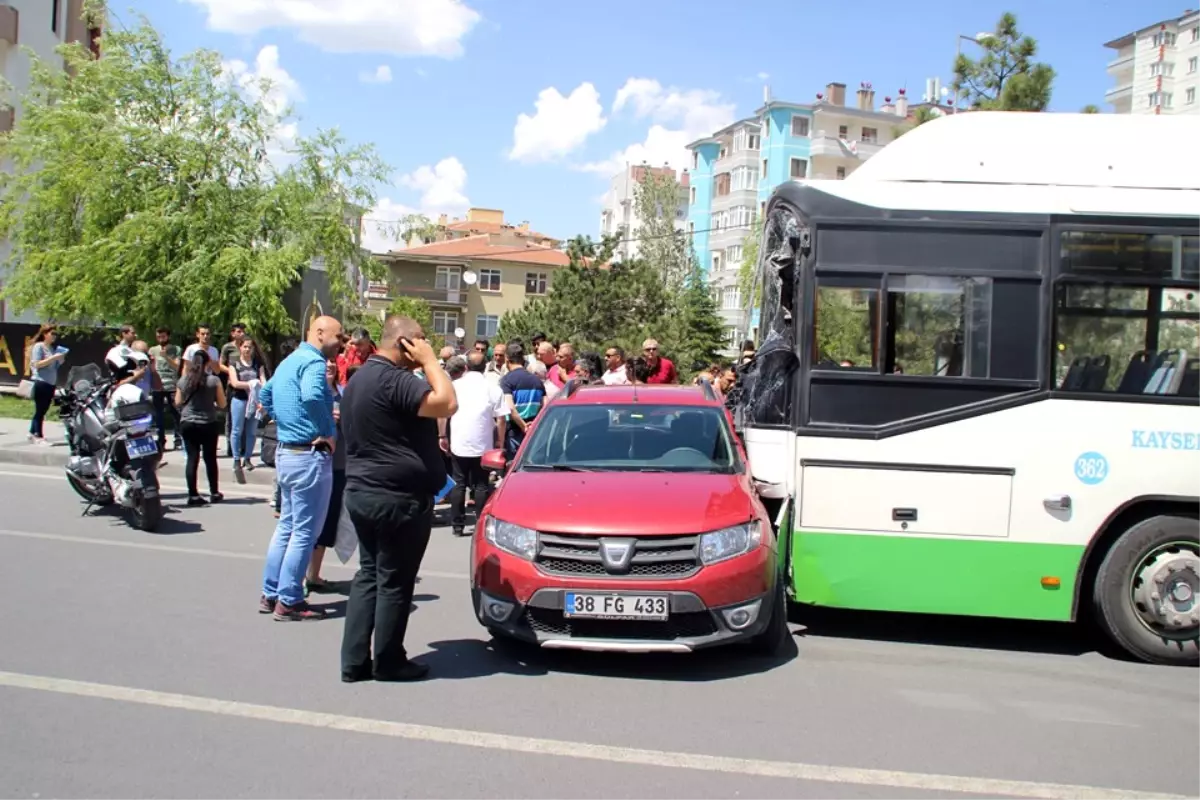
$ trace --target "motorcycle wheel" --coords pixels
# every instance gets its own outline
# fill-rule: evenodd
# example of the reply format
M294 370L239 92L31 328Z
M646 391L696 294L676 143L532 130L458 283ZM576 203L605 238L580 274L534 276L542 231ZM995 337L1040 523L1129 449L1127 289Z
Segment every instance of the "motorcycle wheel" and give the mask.
M69 472L66 474L69 485L78 496L95 506L100 507L110 506L114 502L111 497L105 498L98 498L87 486L81 479Z
M161 498L157 497L150 498L140 498L132 509L133 517L133 525L136 529L146 532L155 532L163 516Z

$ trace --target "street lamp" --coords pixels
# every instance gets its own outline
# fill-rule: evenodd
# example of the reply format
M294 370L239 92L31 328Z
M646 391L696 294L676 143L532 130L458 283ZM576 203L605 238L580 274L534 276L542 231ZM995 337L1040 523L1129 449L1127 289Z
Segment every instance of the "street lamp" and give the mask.
M982 45L985 41L994 37L994 34L987 32L979 32L974 37L958 34L956 41L956 52L955 67L956 69L958 59L961 55L961 41L967 41L976 44ZM955 77L954 98L953 102L954 108L953 113L958 113L959 109L959 83L957 73Z

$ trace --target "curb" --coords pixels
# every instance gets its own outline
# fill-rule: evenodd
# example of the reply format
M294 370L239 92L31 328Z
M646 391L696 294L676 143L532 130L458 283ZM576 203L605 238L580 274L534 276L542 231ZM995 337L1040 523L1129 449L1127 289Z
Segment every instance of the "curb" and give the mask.
M0 463L13 464L38 467L65 467L69 458L69 452L65 446L32 446L0 448ZM171 450L165 454L167 465L162 471L163 476L183 481L183 453ZM268 467L259 467L246 474L246 485L270 488L274 482L274 470ZM222 485L226 485L227 480L234 486L242 485L232 481L232 471L226 459L222 466Z

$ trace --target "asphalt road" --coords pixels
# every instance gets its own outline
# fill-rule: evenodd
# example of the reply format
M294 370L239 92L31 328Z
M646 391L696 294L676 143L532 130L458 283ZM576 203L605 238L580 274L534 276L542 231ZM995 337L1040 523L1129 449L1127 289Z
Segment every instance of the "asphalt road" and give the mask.
M81 519L79 504L55 470L0 466L0 797L906 797L1004 795L1053 798L1200 793L1200 694L1195 671L1133 664L1094 651L1092 639L1071 627L871 615L798 613L794 654L772 663L728 651L657 657L559 653L494 645L471 614L466 579L467 542L438 529L426 561L409 636L410 652L432 665L434 679L418 685L343 684L337 679L341 620L279 625L256 613L262 557L273 526L265 487L230 489L224 505L187 510L175 484L162 534L139 534L107 510ZM346 580L352 572L332 558L325 577ZM340 614L345 599L335 595L327 599Z

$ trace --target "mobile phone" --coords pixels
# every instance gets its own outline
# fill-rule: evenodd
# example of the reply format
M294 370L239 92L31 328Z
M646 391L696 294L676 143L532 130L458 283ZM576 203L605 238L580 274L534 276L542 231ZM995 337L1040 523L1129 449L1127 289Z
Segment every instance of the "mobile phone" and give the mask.
M400 342L407 347L413 347L413 342L409 339L404 337L400 337Z

